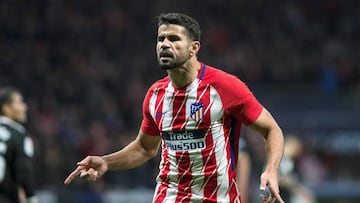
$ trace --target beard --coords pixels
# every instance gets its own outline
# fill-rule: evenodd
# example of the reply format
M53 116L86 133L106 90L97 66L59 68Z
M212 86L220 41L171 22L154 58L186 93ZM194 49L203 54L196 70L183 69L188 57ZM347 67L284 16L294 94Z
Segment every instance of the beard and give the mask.
M170 70L179 67L183 66L189 59L191 57L184 57L186 56L179 58L175 59L172 53L166 52L164 53L164 52L159 55L161 56L158 56L158 62L161 69L166 70ZM164 61L160 59L163 54L165 54L171 59L169 59Z
M159 64L160 68L164 70L168 70L176 68L181 66L189 59L175 60L170 60L166 62L162 62L159 58Z

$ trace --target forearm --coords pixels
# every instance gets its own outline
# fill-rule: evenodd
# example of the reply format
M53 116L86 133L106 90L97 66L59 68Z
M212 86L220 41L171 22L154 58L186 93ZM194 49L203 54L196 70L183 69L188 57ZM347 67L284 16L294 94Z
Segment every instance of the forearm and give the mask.
M282 131L279 126L277 126L272 128L268 131L266 137L265 135L266 149L267 159L266 170L274 171L275 172L278 168L283 155L284 147L284 139Z
M135 140L127 146L121 150L107 155L104 155L102 158L106 161L108 166L108 170L123 170L135 168L143 164L147 161L153 157L153 155L148 153L141 145L138 141L139 140Z

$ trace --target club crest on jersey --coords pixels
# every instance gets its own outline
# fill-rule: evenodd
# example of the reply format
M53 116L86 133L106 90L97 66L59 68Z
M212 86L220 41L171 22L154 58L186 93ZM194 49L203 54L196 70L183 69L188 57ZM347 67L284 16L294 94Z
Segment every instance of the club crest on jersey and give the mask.
M190 109L190 116L194 121L198 122L202 120L203 118L203 112L204 104L200 102L195 103L191 104Z

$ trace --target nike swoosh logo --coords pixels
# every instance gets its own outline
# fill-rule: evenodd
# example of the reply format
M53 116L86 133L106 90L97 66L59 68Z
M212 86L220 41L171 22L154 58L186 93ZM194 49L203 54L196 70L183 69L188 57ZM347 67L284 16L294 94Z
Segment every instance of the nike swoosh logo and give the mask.
M160 118L168 112L169 111L167 111L160 113L156 113L155 118Z

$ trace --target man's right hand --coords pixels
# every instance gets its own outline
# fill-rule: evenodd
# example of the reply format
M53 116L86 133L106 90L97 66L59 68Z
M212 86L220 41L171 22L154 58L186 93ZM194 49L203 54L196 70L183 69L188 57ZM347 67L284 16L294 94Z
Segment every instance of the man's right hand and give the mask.
M81 176L79 177L85 179L88 181L95 181L103 175L108 169L108 165L107 163L102 157L98 156L89 156L77 163L77 168L68 176L64 182L64 184L70 184L76 177L77 176Z

